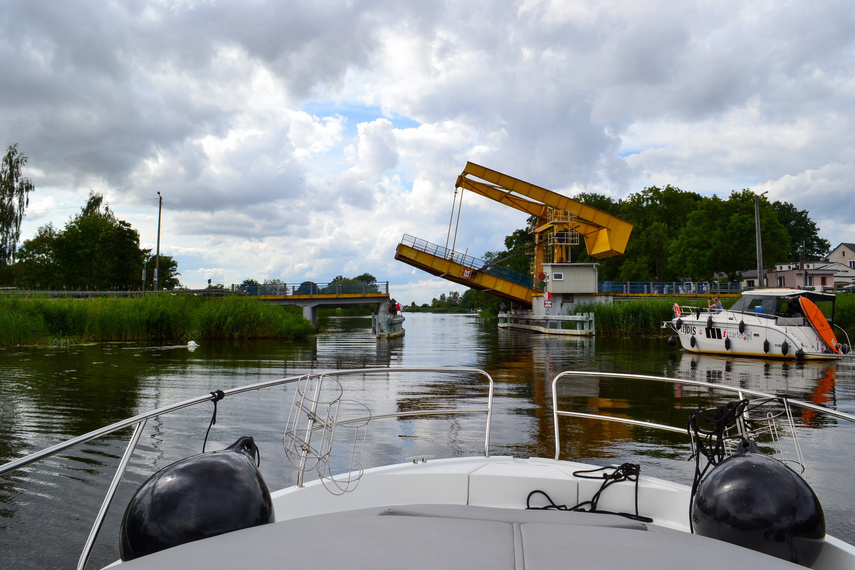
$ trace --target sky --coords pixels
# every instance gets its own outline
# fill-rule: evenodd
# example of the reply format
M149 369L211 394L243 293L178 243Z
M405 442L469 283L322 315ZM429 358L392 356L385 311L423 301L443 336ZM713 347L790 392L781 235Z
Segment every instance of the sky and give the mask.
M459 221L450 224L456 179L468 160L569 196L589 191L620 199L651 186L673 185L687 191L724 197L744 187L807 211L831 245L855 241L855 7L851 1L494 0L429 1L373 0L208 1L204 0L51 1L4 0L0 7L0 146L15 144L29 158L24 172L35 185L22 227L22 240L49 222L60 229L85 203L90 191L103 194L110 208L139 231L142 248L157 248L158 192L163 196L159 251L177 260L182 286L235 285L246 279L319 282L371 272L401 303L426 302L444 292L464 289L394 260L395 248L405 234L445 246L451 225L456 250L478 257L504 248L504 237L525 225L525 214L472 194L464 195Z

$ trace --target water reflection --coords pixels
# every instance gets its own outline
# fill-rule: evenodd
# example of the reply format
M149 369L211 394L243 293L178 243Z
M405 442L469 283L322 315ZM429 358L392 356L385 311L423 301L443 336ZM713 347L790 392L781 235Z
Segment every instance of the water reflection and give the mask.
M837 403L835 387L840 364L836 362L796 362L724 357L715 355L693 355L685 353L672 372L673 377L727 385L764 392L781 396L785 396L817 405L837 409ZM796 413L802 425L815 428L837 425L836 421L826 416L808 409L796 409Z

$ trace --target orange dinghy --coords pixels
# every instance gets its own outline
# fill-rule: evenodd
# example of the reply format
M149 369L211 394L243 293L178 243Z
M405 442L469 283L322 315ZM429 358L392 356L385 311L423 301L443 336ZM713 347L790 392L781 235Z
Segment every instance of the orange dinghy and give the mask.
M815 303L806 297L802 297L798 300L805 316L817 333L834 353L840 353L838 342L828 321Z

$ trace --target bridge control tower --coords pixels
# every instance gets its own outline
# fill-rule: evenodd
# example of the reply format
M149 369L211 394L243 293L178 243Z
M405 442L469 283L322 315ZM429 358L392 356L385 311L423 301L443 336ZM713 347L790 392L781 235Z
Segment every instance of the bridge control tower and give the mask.
M558 314L570 309L579 299L597 295L597 265L572 263L570 257L570 247L584 240L587 252L596 259L603 259L624 253L632 228L631 224L603 211L557 193L476 164L469 161L456 181L456 188L472 192L523 212L534 220L529 229L534 236L532 275L509 274L506 269L454 251L454 244L448 249L406 235L396 250L396 259L448 280L510 300L519 309L534 309L534 316Z

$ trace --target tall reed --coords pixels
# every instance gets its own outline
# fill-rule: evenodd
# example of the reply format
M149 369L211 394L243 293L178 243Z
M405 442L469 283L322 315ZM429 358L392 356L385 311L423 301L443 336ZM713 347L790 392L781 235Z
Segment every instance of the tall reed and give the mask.
M265 304L256 299L240 297L207 298L184 295L150 295L144 297L124 298L62 299L42 297L0 296L0 345L33 344L50 344L60 342L164 341L171 340L184 341L206 339L247 339L270 338L292 339L305 338L313 332L313 325L304 319L299 309Z

